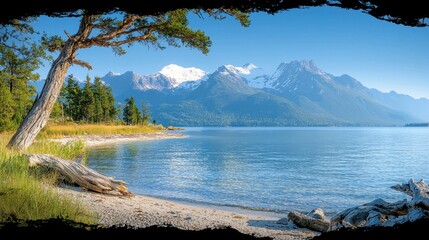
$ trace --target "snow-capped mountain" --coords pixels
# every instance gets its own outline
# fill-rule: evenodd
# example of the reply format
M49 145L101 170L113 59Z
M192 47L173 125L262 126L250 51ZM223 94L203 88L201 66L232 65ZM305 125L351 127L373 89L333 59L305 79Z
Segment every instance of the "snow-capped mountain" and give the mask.
M116 72L109 71L105 76L106 77L112 77L122 75L120 73L116 73Z
M247 82L243 75L247 75L246 69L242 69L241 67L237 67L230 65L223 65L218 68L215 72L211 74L211 77L214 77L220 79L227 78L234 82L238 84L247 84ZM243 72L246 73L246 74L243 74Z
M248 63L240 67L235 66L228 64L229 65L224 65L227 69L241 75L249 75L251 74L253 70L258 68L257 66L251 63Z
M200 69L193 67L185 68L174 64L170 64L161 69L159 73L163 75L171 80L172 87L175 88L179 86L181 84L185 82L196 81L203 79L208 73Z
M231 125L271 126L310 125L347 125L382 126L401 125L408 122L421 121L429 121L429 100L423 99L417 100L409 96L392 93L384 93L365 87L357 80L347 75L335 76L319 69L313 61L294 61L287 63L281 63L273 73L268 73L253 64L246 64L242 66L225 65L221 66L212 73L194 67L186 68L172 64L165 67L156 73L143 76L133 72L128 72L121 74L107 73L103 80L112 87L115 96L119 102L131 96L135 97L137 101L145 101L150 103L153 117L164 124L169 124L186 126ZM418 110L410 111L418 106Z
M143 91L152 90L160 91L178 88L190 89L191 90L196 88L199 84L208 74L204 71L195 67L185 68L174 64L170 64L162 68L159 72L148 75L143 75L130 71L120 74L110 72L102 78L105 83L117 91L122 93L134 89Z
M326 73L317 68L313 61L293 61L289 63L281 63L273 74L269 75L268 74L262 75L257 76L249 80L249 84L254 87L259 88L267 88L279 90L283 90L289 86L294 82L300 81L308 78L308 74L317 75L327 80L331 77Z

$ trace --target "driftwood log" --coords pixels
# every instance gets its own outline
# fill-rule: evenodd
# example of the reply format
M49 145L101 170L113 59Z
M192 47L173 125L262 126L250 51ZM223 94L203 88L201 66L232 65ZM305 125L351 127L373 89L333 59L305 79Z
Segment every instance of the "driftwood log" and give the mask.
M119 180L114 180L114 178L105 176L79 163L72 161L56 157L51 155L45 154L28 154L27 157L30 166L41 166L56 170L67 180L76 184L85 189L101 193L105 193L110 194L119 193L125 196L128 196L132 194L126 188L127 183Z
M381 199L377 199L371 202L355 207L347 209L334 216L328 225L328 229L326 229L326 222L321 220L321 218L310 214L304 214L292 211L288 215L288 219L300 227L304 227L313 230L320 231L320 232L337 230L341 228L375 227L379 226L388 227L409 222L413 222L419 219L429 219L429 186L422 180L417 182L413 178L407 183L391 187L412 197L410 201L404 200L392 203L387 202Z
M429 218L429 188L423 180L417 182L412 178L408 183L394 186L391 188L403 192L412 197L410 201L404 200L393 203L389 203L381 199L378 199L364 205L348 209L338 214L331 219L331 223L330 230L334 230L345 227L348 228L382 226L392 226L396 224L402 224L406 222L413 222L418 219Z
M319 208L312 210L309 214L306 215L302 213L294 211L289 212L288 217L289 220L295 223L298 227L307 228L311 230L313 230L321 232L327 232L330 226L330 222L326 217L324 214L323 210Z

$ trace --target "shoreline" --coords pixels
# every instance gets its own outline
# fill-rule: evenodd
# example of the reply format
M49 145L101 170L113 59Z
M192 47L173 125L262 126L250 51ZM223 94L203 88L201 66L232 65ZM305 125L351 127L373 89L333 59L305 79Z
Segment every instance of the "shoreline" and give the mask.
M265 210L248 208L248 207L229 205L223 205L204 202L197 202L189 200L189 201L185 200L166 197L153 195L143 194L134 194L136 195L168 201L186 205L204 208L211 209L226 211L231 212L238 214L248 214L261 216L281 219L286 217L289 211L285 211L281 213L280 212L270 211L269 209Z
M319 233L292 225L278 224L278 220L286 218L287 214L274 213L226 206L219 206L201 203L192 203L184 201L172 200L150 196L136 194L131 197L101 194L85 190L78 187L63 186L55 188L59 194L67 197L91 211L97 216L100 225L104 227L125 226L136 228L143 228L153 226L171 226L186 230L198 230L230 227L243 233L260 237L269 237L275 239L308 239L318 235ZM69 136L52 140L65 144L78 140L83 140L86 147L91 147L128 142L182 138L188 137L184 134L163 131L152 133L130 134L89 135Z
M158 132L143 133L129 134L110 134L88 135L66 136L61 138L55 139L51 139L51 141L58 142L62 144L66 144L70 142L82 140L86 147L91 147L103 145L117 144L119 143L139 141L156 140L172 139L179 138L185 138L188 136L184 134L168 132L166 130Z
M257 211L228 208L188 203L142 195L135 195L128 197L96 193L81 189L77 187L63 186L56 189L60 195L68 197L78 204L93 212L98 219L98 224L104 227L126 226L133 228L144 228L152 226L170 226L185 230L196 230L223 228L230 227L237 230L242 233L252 235L258 237L269 237L275 239L308 239L318 235L320 233L290 225L280 224L276 221L286 217L286 214L278 214L278 216L268 215Z

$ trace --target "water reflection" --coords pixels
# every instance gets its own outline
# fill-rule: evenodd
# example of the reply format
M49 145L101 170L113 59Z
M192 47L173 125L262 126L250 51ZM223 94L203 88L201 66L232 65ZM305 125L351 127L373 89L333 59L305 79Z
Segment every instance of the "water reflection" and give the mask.
M319 207L332 211L364 203L380 197L391 201L405 198L402 194L390 190L390 186L407 180L411 177L418 178L428 178L429 150L428 145L429 129L379 128L197 128L186 131L188 138L128 143L95 148L90 151L88 161L90 166L106 174L129 182L131 191L144 194L193 201L279 210L292 209L306 211Z

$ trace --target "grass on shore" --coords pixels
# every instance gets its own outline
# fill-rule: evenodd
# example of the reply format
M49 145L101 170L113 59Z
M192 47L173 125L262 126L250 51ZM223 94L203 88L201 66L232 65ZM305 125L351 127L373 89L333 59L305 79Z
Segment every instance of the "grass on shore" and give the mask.
M15 151L6 149L6 145L13 133L0 133L0 223L14 219L33 220L53 218L63 218L85 223L95 223L95 217L85 210L79 204L73 203L70 200L60 196L56 193L52 187L58 177L54 173L50 173L45 170L29 168L27 161L24 154L29 153L44 153L67 159L74 159L85 154L85 147L82 141L73 142L65 145L46 140L54 138L59 138L65 136L92 134L126 134L155 132L164 130L164 126L134 126L90 124L60 123L51 122L42 131L38 136L36 141L26 151Z
M45 153L69 159L72 159L80 155L84 152L84 144L81 142L76 142L62 146L58 143L39 141L35 143L26 151L14 151L6 149L6 145L12 134L10 133L0 133L0 223L10 221L16 219L33 220L55 218L62 218L90 224L95 222L95 217L91 213L84 209L78 204L74 203L70 200L57 194L52 187L56 179L56 175L45 170L30 168L24 155L27 153Z
M87 124L65 123L59 123L51 122L39 133L38 139L56 138L60 138L65 136L78 135L82 135L115 134L130 134L143 133L158 132L164 130L164 127L161 125L144 125L146 126L136 125L131 126L123 125L116 125L94 124Z

